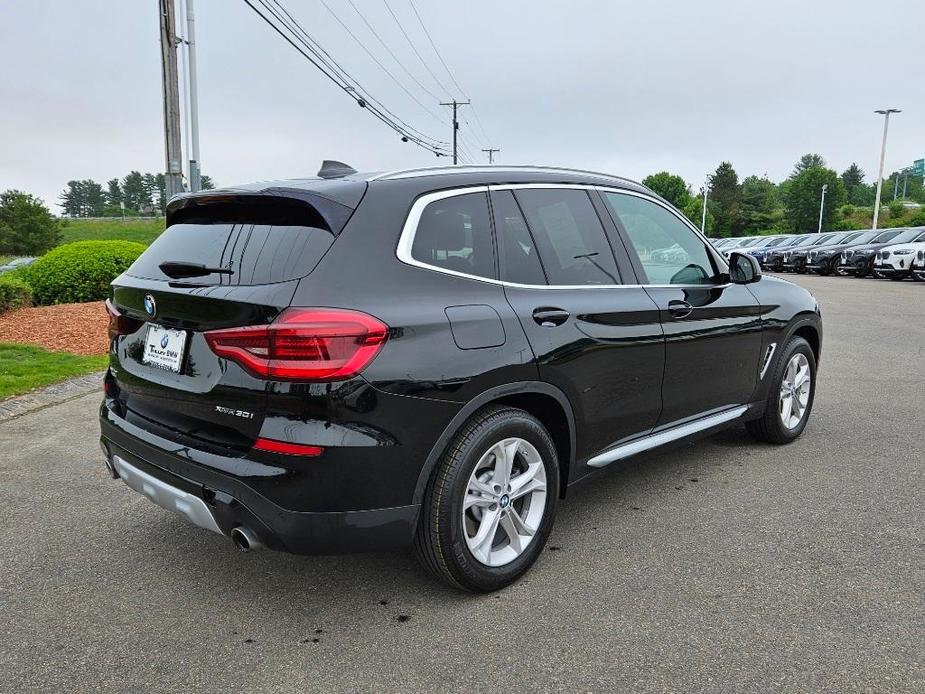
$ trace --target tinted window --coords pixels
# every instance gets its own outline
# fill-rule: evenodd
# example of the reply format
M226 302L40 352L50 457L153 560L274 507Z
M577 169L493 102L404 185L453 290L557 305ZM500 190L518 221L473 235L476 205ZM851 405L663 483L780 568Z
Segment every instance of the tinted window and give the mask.
M891 231L889 232L885 232L881 234L874 239L874 243L883 243L891 241L901 233L898 231Z
M586 191L572 189L525 189L516 191L516 196L539 250L540 257L550 285L607 285L620 283L619 275L614 257L603 228Z
M414 238L411 255L415 260L449 270L489 278L495 277L493 248L488 213L486 193L470 193L451 197L435 201L427 205L420 218Z
M543 285L547 283L533 239L513 195L510 191L497 191L492 193L492 204L501 262L501 280L522 284Z
M606 192L606 197L626 231L647 275L647 281L651 284L705 284L713 282L717 273L705 244L698 235L664 207L636 196Z
M160 270L159 265L167 261L199 264L211 268L222 268L232 274L208 274L187 280L196 284L254 285L279 282L302 277L311 272L332 242L334 237L329 230L304 226L240 223L218 223L212 224L180 223L169 226L132 265L126 273L136 277L163 280L172 280Z

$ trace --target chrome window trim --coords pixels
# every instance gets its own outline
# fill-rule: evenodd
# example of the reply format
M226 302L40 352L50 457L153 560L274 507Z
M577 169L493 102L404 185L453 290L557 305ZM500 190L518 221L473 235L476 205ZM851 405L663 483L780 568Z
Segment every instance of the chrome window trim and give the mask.
M728 267L703 234L667 204L649 195L640 192L596 184L523 183L517 184L484 184L448 189L424 194L414 201L403 226L396 250L396 257L404 264L448 275L506 287L535 290L609 289L628 288L666 288L707 290L728 288L732 282L721 284L661 284L539 285L517 283L465 273L429 264L412 257L413 242L423 211L429 204L447 198L474 193L487 193L496 190L541 189L593 190L635 196L659 205L675 216L704 243L709 253L723 266Z

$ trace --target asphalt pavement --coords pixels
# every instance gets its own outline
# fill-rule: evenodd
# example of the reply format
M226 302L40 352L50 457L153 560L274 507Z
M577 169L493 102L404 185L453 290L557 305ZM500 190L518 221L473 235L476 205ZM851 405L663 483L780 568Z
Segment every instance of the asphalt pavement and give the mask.
M410 553L298 558L268 551L240 554L227 539L196 528L106 476L98 445L96 393L0 423L0 692L93 692L496 691L925 692L925 285L841 278L797 277L822 303L825 335L815 408L804 437L788 447L755 444L742 429L616 466L562 505L548 547L534 569L517 584L495 595L470 596L445 588L419 569Z

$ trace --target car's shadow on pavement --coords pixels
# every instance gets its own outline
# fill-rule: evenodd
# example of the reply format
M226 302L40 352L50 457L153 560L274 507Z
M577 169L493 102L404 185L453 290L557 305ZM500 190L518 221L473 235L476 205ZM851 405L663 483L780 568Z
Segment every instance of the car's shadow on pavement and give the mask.
M254 604L267 611L266 618L278 618L277 610L290 612L297 604L300 612L339 604L346 608L366 606L402 614L424 604L451 605L493 597L468 595L443 585L418 565L410 549L391 552L326 556L299 556L259 549L245 554L235 548L230 539L204 532L173 515L152 508L156 521L139 520L127 532L148 550L147 576L160 572L178 593L195 594L207 586L225 605ZM516 592L525 581L551 580L553 575L542 566L568 556L570 548L584 540L589 530L618 533L625 524L637 523L642 511L653 513L696 488L709 486L711 473L741 465L756 444L740 426L705 439L612 465L569 494L568 501L560 505L555 526L541 562L518 583L501 592ZM183 572L174 571L177 564L186 566ZM119 544L110 549L118 555Z

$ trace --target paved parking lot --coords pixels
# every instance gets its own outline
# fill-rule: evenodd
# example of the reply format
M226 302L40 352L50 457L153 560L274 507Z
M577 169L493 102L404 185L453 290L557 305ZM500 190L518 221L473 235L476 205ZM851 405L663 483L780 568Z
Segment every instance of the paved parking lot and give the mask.
M410 554L310 558L263 552L239 555L228 540L193 527L106 477L98 449L95 394L0 423L0 692L45 691L742 691L923 692L925 684L925 285L800 276L823 304L825 342L815 411L804 438L785 449L754 444L741 429L614 468L562 506L548 549L527 579L497 595L472 597L443 588L418 569Z

